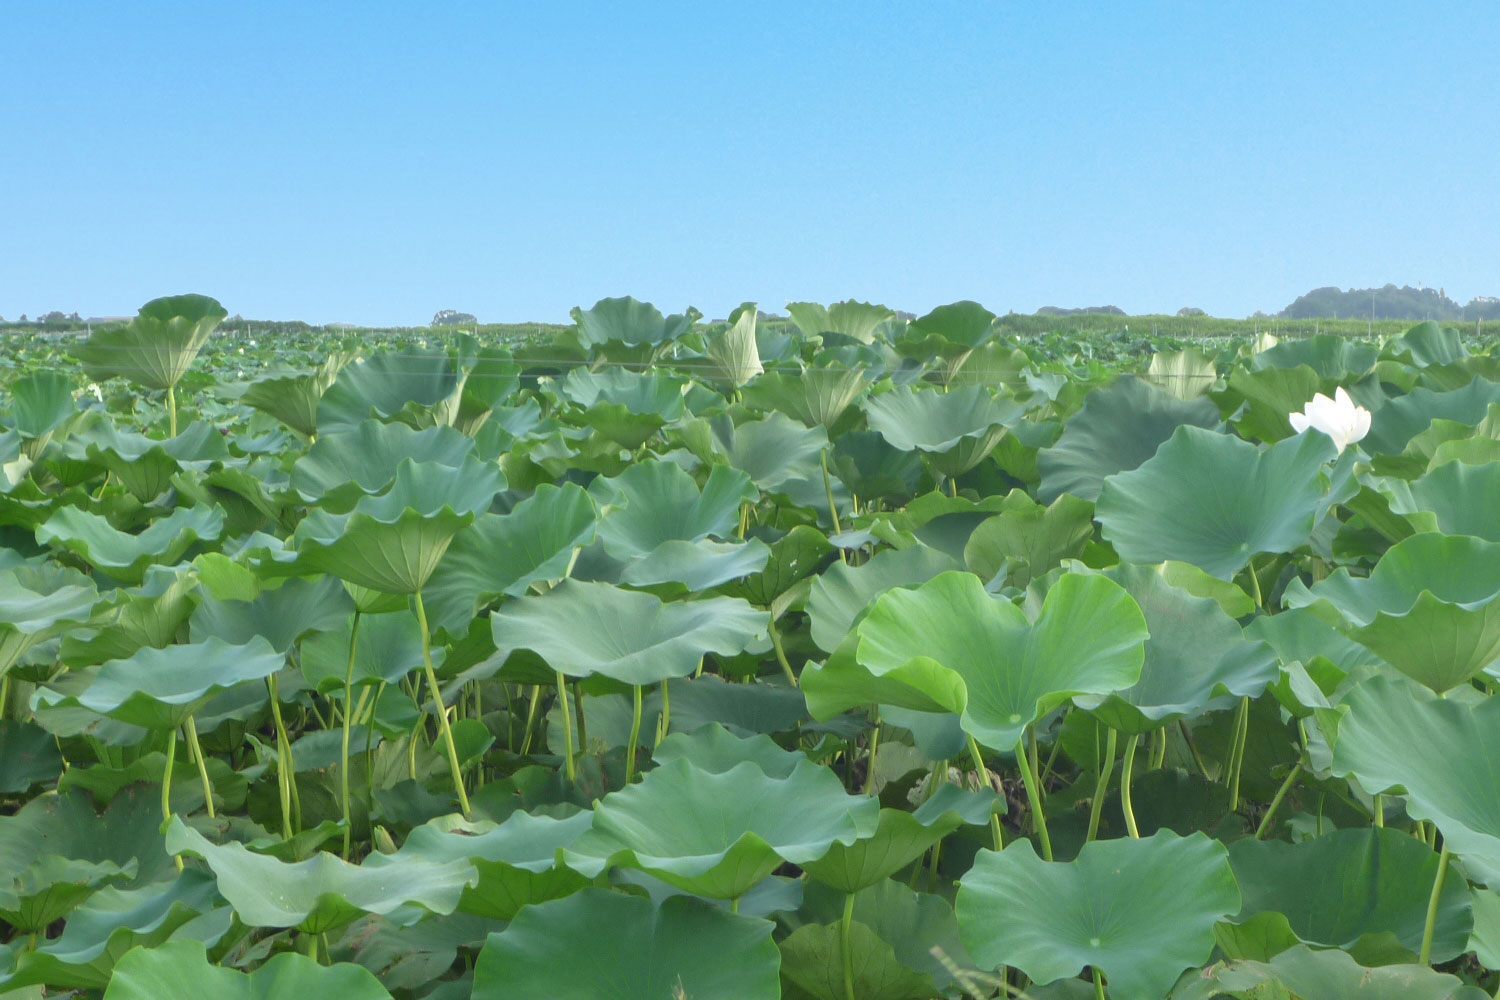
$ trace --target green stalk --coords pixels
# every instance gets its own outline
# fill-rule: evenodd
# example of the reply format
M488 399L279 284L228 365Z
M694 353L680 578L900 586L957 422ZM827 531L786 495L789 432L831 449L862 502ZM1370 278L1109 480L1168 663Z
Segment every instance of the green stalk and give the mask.
M530 695L528 701L528 706L521 747L519 755L524 757L528 754L533 736L533 728L540 698L540 685L530 685Z
M835 502L827 460L828 448L825 447L820 453L820 461L827 502L835 535L841 533L842 529ZM844 550L840 547L839 554L841 561L847 562Z
M350 786L349 777L349 751L352 722L352 682L356 659L358 630L360 622L360 613L356 608L353 618L346 670L343 687L344 705L341 747L341 796L344 827L343 834L343 858L347 861L350 856L352 831Z
M1094 990L1095 1000L1105 1000L1105 996L1103 975L1097 967L1091 967Z
M793 688L798 687L798 680L787 658L782 641L773 618L768 625L768 633L772 643L776 658L778 662Z
M1383 795L1377 794L1373 796L1372 807L1372 818L1373 826L1377 828L1384 828L1383 807Z
M1017 761L1021 771L1033 817L1033 825L1040 841L1044 861L1053 861L1053 852L1040 797L1037 777L1031 770L1025 746L1025 736L1024 731L1016 747ZM998 829L998 819L994 819L994 824Z
M879 715L877 710L868 750L867 765L867 771L864 789L864 795L872 795L875 775L876 755L879 741L880 727Z
M669 683L665 680L660 683L660 690L662 698L662 708L658 721L655 745L659 745L669 732L670 724L670 712Z
M415 592L415 604L421 636L424 670L449 762L452 779L460 804L462 816L468 818L471 811L451 730L430 654L430 640L427 617L420 589Z
M971 735L967 737L969 751L978 776L984 786L989 786L988 771L983 761L981 750L975 738ZM998 815L991 813L990 820L994 850L998 852L1004 849L1003 832ZM1033 798L1033 809L1036 802ZM1025 765L1023 756L1023 770Z
M189 715L186 720L184 726L191 756L196 763L202 785L204 790L206 811L209 818L215 818L215 808L213 802L213 790L206 766L206 762L200 746L194 719Z
M1139 839L1139 833L1133 810L1131 798L1131 788L1134 756L1140 739L1139 734L1132 734L1127 741L1123 756L1121 783L1121 805L1128 834L1132 838Z
M1449 862L1450 854L1445 842L1439 856L1439 862L1428 904L1419 955L1419 964L1429 965L1437 915L1444 881Z
M162 785L161 802L164 826L173 818L170 803L170 790L175 754L177 735L177 730L174 725L169 731ZM179 872L183 870L183 863L180 855L174 855L173 859Z
M1252 583L1253 595L1255 606L1263 609L1264 605L1262 592L1257 573L1256 574L1252 559L1247 565L1247 569Z
M1268 807L1267 811L1255 833L1253 839L1258 840L1262 839L1268 831L1276 813L1289 792L1301 775L1304 761L1299 759L1275 794Z
M1231 812L1237 811L1238 806L1240 779L1245 746L1248 734L1248 719L1250 698L1242 697L1235 721L1235 730L1230 757L1230 801L1229 808Z
M625 784L629 786L633 777L642 717L642 689L640 685L632 685L632 691L633 699L632 724L626 748L626 759Z
M858 1000L854 991L853 962L851 934L855 899L855 893L847 893L840 922L840 948L845 996L845 1000Z
M278 693L278 677L273 674L267 678L271 709L277 736L277 769L283 825L283 839L291 839L295 827L293 823L295 786L289 739L280 708Z
M573 707L577 715L578 752L580 757L586 756L588 751L586 721L581 680L573 683Z
M1108 728L1106 747L1106 759L1101 771L1091 805L1086 837L1086 842L1091 842L1096 838L1104 800L1107 793L1109 780L1113 771L1117 742L1117 732L1112 728Z
M571 713L568 700L568 692L564 675L559 670L556 674L556 682L563 720L563 731L565 747L564 771L567 782L571 787L576 781L576 773L574 764Z
M175 397L175 386L169 386L166 390L165 398L169 421L169 437L177 437L177 413Z

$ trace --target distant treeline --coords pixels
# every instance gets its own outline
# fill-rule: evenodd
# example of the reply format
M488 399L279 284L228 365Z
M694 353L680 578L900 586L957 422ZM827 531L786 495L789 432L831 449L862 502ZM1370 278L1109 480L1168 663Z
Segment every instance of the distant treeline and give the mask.
M1301 296L1278 314L1287 319L1324 318L1343 318L1452 321L1500 320L1500 297L1476 297L1464 306L1447 297L1443 289L1387 285L1378 288L1340 290L1336 287L1318 288Z

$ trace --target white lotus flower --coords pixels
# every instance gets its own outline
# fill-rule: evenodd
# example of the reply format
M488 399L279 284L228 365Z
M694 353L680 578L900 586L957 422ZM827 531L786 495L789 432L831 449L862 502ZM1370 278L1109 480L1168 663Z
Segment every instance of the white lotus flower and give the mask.
M1347 445L1364 439L1370 428L1371 412L1355 404L1343 387L1338 387L1333 398L1317 393L1302 412L1289 414L1290 424L1296 432L1301 433L1311 428L1328 435L1334 442L1340 454Z

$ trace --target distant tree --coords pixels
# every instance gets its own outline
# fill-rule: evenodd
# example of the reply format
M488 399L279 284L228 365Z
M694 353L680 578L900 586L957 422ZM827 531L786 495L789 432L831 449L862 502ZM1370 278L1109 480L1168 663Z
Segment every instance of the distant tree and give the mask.
M458 325L477 325L478 321L474 315L449 309L444 309L435 314L430 325L434 327Z
M1394 285L1389 283L1379 288L1351 289L1345 290L1330 286L1315 289L1299 297L1279 314L1285 318L1363 318L1405 320L1452 320L1483 318L1484 306L1478 298L1465 307L1447 297L1443 289Z
M1195 307L1183 307L1177 311L1176 316L1181 317L1202 317L1207 315L1203 309Z
M25 323L29 322L26 314L20 314L19 321L21 323Z
M1053 306L1044 306L1037 310L1036 315L1041 316L1066 316L1092 314L1099 314L1123 316L1127 315L1122 308L1111 305L1074 308L1065 308Z

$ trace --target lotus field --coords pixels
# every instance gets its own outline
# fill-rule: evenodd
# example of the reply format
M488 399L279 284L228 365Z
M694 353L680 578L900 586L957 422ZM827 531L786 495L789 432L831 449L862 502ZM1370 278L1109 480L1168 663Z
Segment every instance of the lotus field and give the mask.
M921 1000L938 997L1457 1000L1494 994L1500 975L1500 616L1500 353L1429 323L1378 344L1335 337L1186 344L1135 337L1007 336L978 303L957 302L910 321L873 304L791 304L789 322L743 307L716 324L627 298L602 300L553 336L498 344L453 331L375 340L258 342L229 327L216 300L181 295L149 302L132 323L14 350L0 410L0 992L19 997L511 1000Z

